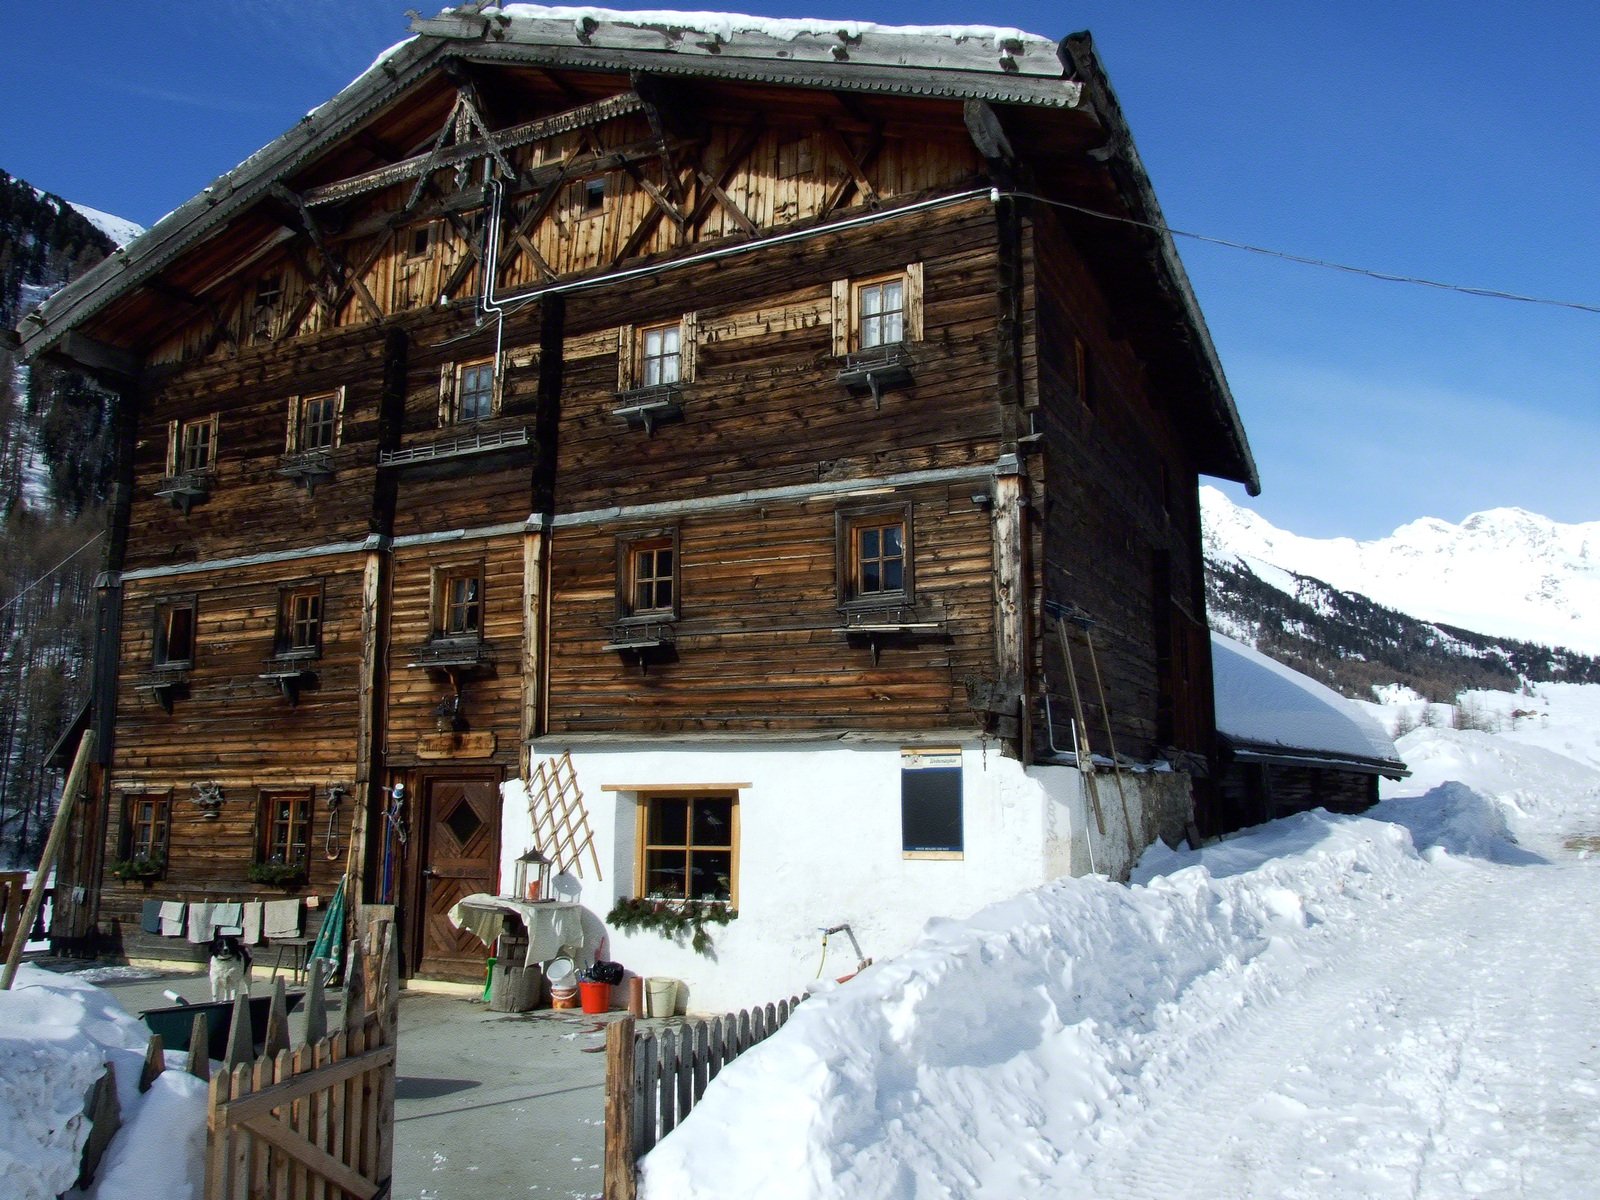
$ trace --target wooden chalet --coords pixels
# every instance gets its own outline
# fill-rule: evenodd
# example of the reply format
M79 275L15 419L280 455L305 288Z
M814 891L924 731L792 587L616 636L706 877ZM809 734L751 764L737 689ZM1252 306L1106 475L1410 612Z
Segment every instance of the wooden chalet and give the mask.
M1200 474L1256 485L1255 466L1206 328L1089 35L1054 41L1021 32L467 6L425 20L358 80L23 321L22 348L94 371L120 394L117 490L102 588L95 718L104 766L77 901L60 918L137 956L192 952L138 927L144 901L325 897L344 875L361 898L399 904L408 974L481 978L484 947L444 916L463 894L506 889L542 768L566 760L592 846L576 888L594 915L626 896L706 897L737 907L713 965L652 934L613 935L614 958L768 997L791 961L814 960L817 928L847 919L884 953L932 912L963 910L1069 870L1123 871L1151 837L1208 821L1206 777L1215 752L1197 493ZM155 863L146 879L108 873L136 859Z

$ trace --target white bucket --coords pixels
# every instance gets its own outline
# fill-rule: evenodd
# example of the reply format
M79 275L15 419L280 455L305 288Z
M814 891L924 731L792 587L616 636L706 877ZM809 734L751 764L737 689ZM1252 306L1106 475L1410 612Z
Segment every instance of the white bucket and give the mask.
M660 977L653 977L646 980L648 1012L649 1017L668 1017L674 1015L676 1010L678 983L675 979Z

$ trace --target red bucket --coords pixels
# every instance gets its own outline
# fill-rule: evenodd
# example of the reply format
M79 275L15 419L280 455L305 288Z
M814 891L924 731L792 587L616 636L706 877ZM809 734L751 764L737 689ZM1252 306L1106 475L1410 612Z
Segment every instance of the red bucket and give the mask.
M581 981L579 985L581 1008L585 1014L598 1014L607 1012L610 1008L611 992L611 984L600 982Z

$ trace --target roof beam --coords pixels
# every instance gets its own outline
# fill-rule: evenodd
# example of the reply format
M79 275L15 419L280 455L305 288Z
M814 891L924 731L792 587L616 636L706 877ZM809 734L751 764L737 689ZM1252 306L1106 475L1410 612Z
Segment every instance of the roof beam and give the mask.
M304 195L306 206L313 207L342 201L479 157L500 157L505 149L581 128L591 127L641 109L644 103L630 90L599 101L495 132L488 138L474 138L438 151L414 156L401 162L308 190Z

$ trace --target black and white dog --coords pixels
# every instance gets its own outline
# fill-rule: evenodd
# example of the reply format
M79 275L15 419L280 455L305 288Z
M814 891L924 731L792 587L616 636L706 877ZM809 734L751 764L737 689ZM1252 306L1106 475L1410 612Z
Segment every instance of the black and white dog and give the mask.
M249 996L252 961L250 953L239 936L217 933L209 944L209 978L212 1001L231 1000L239 993Z

